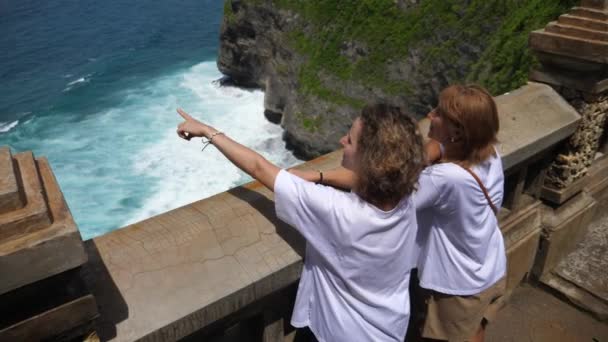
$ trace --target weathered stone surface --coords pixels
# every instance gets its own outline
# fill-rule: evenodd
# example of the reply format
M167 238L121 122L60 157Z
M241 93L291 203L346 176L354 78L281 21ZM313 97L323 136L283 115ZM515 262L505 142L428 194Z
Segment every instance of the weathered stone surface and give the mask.
M608 318L608 305L587 291L579 287L575 284L565 279L554 273L549 273L544 278L543 283L551 288L552 288L564 296L571 302L577 306L582 308L591 313L599 319L606 321Z
M594 198L583 192L578 195L556 209L545 206L542 213L542 219L543 233L541 238L541 242L535 262L534 269L534 274L543 281L545 275L549 274L561 260L573 250L584 235L589 224L595 212L596 203Z
M541 221L540 210L541 202L528 196L524 196L520 209L499 216L499 224L504 238L507 255L507 297L514 288L518 286L531 270L538 245L538 241L541 231Z
M584 17L574 15L570 14L564 14L558 18L558 22L567 25L575 26L585 28L592 30L600 31L604 31L608 30L608 23L604 20L596 20Z
M582 120L576 131L571 137L550 166L547 173L547 183L556 188L564 188L571 185L586 174L588 169L592 164L599 147L601 138L605 128L606 119L608 118L608 94L597 95L593 96L577 91L571 91L573 97L570 102L582 116Z
M89 295L57 307L0 331L0 341L41 341L60 336L84 325L89 329L92 329L93 320L97 315L97 310L95 300L93 296ZM71 338L76 338L80 335L72 335ZM79 331L83 334L87 331ZM61 341L65 336L62 336Z
M531 48L540 51L569 56L575 58L580 58L600 63L608 63L608 42L586 39L549 32L543 29L535 31L531 33L529 43ZM595 29L595 26L604 26L603 22L586 19L579 19L579 17L568 17L568 20L561 20L560 16L560 24L575 26L580 21L584 28ZM603 29L604 31L608 31L608 22ZM596 25L587 24L590 22Z
M527 238L526 237L540 231L541 227L541 217L540 212L541 202L530 197L526 196L524 203L519 210L507 214L503 217L499 216L499 223L504 239L506 249L509 249Z
M581 2L581 6L583 7L600 10L604 11L608 11L608 0L582 0Z
M603 158L597 159L589 169L589 173L584 177L587 178L587 184L584 189L584 191L591 195L598 203L598 207L596 215L596 219L608 210L608 156L604 156Z
M486 341L494 342L603 342L608 334L608 325L598 321L586 313L570 305L548 291L529 285L523 285L515 290L506 307L499 312L495 320L488 325L486 333Z
M70 340L91 331L93 321L97 316L97 308L94 298L87 294L77 270L74 272L70 272L35 283L28 285L17 290L0 296L0 300L5 306L0 314L0 341L40 341L57 340L61 341Z
M596 303L587 304L586 301L580 301L579 305L582 305L590 310L596 306L603 306L605 309L597 314L608 320L608 271L608 232L608 215L604 212L600 218L592 223L589 227L588 232L577 246L575 250L564 258L557 266L552 273L576 285L577 290L587 292L594 298ZM568 297L585 297L572 294ZM567 291L566 294L570 293L572 291Z
M537 250L541 231L540 228L521 238L521 240L507 248L506 252L507 256L507 297L509 297L511 293L527 276L532 268Z
M499 111L501 128L498 135L499 145L499 151L503 158L503 166L506 172L519 163L534 156L570 136L575 130L580 118L579 114L556 92L551 87L538 83L531 83L510 93L495 98Z
M38 167L44 188L47 195L50 212L54 223L45 226L41 229L30 231L28 235L21 235L10 240L0 242L0 274L2 278L0 282L0 295L16 288L80 266L86 262L86 257L79 232L75 223L72 218L59 187L46 160L41 158L38 162ZM24 179L24 183L33 176L37 182L39 178L35 165L32 167L33 174Z
M586 77L581 77L581 71L572 71L561 69L552 68L545 65L531 71L528 78L533 81L552 85L556 87L563 87L569 89L576 89L591 94L598 94L608 90L608 78L602 75L602 70L608 68L594 64L585 63L584 65L578 64L570 68L575 70L580 69L586 70L591 69ZM544 57L538 59L552 61L559 60L559 64L563 65L572 64L577 61L570 59L564 61L565 57L556 55L547 56L543 55Z
M564 203L571 198L577 194L585 187L588 180L586 177L578 179L568 186L564 188L557 188L553 186L545 184L542 189L541 193L541 197L545 200L557 205Z
M551 22L545 27L545 31L548 32L566 36L569 36L578 38L608 42L608 32L592 30L587 29L569 25L561 24L557 22Z
M44 199L42 186L39 179L38 173L33 156L31 152L24 152L15 155L14 158L18 166L23 185L24 195L26 200L26 204L23 208L0 214L0 242L19 237L30 233L48 226L51 222L46 204Z
M21 199L13 161L9 148L3 146L0 150L0 214L20 208L23 206Z
M574 7L570 12L572 15L591 19L601 21L608 21L608 11L604 11L599 9L595 9L587 7Z

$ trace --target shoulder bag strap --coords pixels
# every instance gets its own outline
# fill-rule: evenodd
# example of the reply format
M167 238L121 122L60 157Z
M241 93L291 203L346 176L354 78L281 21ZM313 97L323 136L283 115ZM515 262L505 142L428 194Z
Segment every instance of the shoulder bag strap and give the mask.
M493 203L489 195L487 190L477 175L469 168L460 165L463 169L467 171L476 181L480 187L484 194L491 208L495 215L497 215L498 211L496 207Z

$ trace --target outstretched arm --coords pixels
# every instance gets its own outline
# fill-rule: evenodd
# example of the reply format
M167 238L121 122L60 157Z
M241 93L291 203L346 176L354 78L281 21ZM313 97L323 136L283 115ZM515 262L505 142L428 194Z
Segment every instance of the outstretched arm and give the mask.
M290 169L289 172L299 177L308 181L315 182L334 187L349 190L353 188L356 178L355 174L351 171L343 167L338 167L338 168L326 171L323 171L323 178L321 181L321 175L319 171L304 170Z
M214 128L195 119L181 109L177 109L178 114L186 121L179 124L177 130L177 135L186 140L190 140L193 137L204 137L208 139L212 139L212 144L236 166L260 182L274 192L274 185L276 177L280 170L279 167L271 163L258 153L234 141Z

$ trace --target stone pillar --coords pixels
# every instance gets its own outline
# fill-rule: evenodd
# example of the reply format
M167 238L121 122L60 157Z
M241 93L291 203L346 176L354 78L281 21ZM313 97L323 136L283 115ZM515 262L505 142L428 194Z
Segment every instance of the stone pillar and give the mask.
M541 64L537 69L531 71L529 79L550 85L580 113L582 120L575 132L563 146L548 167L541 197L545 204L542 210L542 233L533 271L540 281L567 295L579 285L557 286L566 283L562 265L572 251L579 248L578 244L584 236L596 213L600 197L608 194L608 167L601 156L602 147L608 115L608 0L582 0L581 6L575 7L544 28L530 34L529 45Z
M548 170L546 185L558 191L573 185L586 174L599 149L608 113L608 0L583 0L580 7L574 7L570 12L559 17L557 21L549 23L544 29L532 32L530 36L530 47L541 62L541 66L530 74L531 80L550 84L579 111L583 119L579 128L556 158ZM581 190L584 184L575 184L577 191L569 191L568 196L557 194L549 195L549 200L557 204L568 199L559 197L568 197Z
M87 260L82 240L47 160L43 158L35 158L31 152L20 153L13 156L8 148L0 148L0 309L0 341L33 341L54 339L69 340L90 333L94 320L98 315L95 300L86 288L80 276L80 268Z

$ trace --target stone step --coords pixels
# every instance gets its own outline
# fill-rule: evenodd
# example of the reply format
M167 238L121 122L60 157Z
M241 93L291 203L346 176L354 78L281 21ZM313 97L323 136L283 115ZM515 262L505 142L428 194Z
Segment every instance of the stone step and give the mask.
M605 32L608 31L608 21L601 21L573 15L569 14L565 14L558 17L558 22L561 24L573 26L578 27Z
M604 42L608 42L608 31L606 32L591 30L583 28L561 24L557 22L550 22L545 28L546 32L547 32L573 37L591 40L595 40Z
M41 157L36 162L45 192L49 200L48 204L53 221L51 225L7 241L0 242L0 274L11 276L0 282L0 294L83 265L87 260L80 234L62 194L59 186L46 159Z
M0 150L0 214L18 209L23 207L23 202L22 202L15 170L14 164L10 150L8 147L1 147Z
M96 302L88 290L80 275L80 269L75 269L20 288L0 296L0 302L4 306L0 313L0 341L70 341L74 338L89 333L92 329L93 320L98 316Z
M608 42L599 41L573 37L560 34L552 33L542 29L530 33L529 38L529 45L531 49L546 53L550 53L562 56L567 56L575 58L582 58L586 61L603 64L608 64Z
M49 226L51 222L38 172L32 152L19 153L14 156L19 174L17 176L22 180L24 196L26 202L24 207L16 210L0 214L0 241L4 241L28 234L32 232L43 228Z
M569 14L576 16L587 18L600 21L608 21L608 12L600 10L583 7L575 7L570 10Z
M594 9L602 11L608 11L608 0L582 0L581 3L581 7Z

